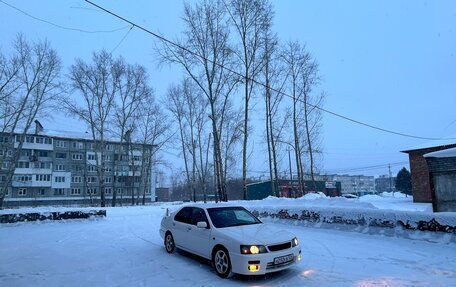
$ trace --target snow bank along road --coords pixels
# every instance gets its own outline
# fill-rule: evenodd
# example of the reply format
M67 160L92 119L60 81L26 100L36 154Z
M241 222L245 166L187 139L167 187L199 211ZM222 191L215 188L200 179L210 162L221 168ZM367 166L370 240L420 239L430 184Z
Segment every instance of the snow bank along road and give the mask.
M225 280L219 278L208 263L188 255L175 253L170 255L165 252L158 230L161 218L165 211L163 206L107 208L107 218L84 220L71 220L59 222L38 222L0 225L0 286L362 286L456 286L456 244L440 241L434 242L431 234L427 240L415 240L377 235L371 235L353 232L305 227L290 224L285 226L298 235L303 253L303 261L295 267L285 271L261 277L236 277Z

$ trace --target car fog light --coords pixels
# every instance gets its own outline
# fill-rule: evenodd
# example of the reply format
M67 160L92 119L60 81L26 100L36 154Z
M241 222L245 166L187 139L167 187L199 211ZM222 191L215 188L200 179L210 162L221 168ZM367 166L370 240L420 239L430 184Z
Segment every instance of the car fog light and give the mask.
M297 260L300 261L301 261L301 255L300 253L297 257Z
M260 270L260 266L258 265L254 265L252 264L248 266L248 270L251 272L258 272Z

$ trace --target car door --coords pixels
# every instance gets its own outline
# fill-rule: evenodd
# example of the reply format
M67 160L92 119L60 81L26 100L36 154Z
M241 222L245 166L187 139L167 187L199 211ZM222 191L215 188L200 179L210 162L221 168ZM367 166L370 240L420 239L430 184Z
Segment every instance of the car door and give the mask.
M189 243L189 249L194 253L206 258L210 258L211 249L210 242L211 230L209 227L209 223L204 209L196 207L193 207L192 210L191 221L191 225L188 229L187 235L187 239ZM202 221L207 223L208 228L198 228L197 223Z
M189 242L187 236L189 229L193 226L191 225L192 207L183 207L175 216L172 225L172 232L176 246L185 250L189 249Z

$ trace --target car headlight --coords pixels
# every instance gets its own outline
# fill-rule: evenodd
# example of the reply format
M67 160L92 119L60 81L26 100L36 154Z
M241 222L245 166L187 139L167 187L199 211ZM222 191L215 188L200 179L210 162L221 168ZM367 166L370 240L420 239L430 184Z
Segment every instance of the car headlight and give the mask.
M268 252L265 246L263 245L242 245L241 244L240 249L241 254L251 254L266 253Z
M292 240L292 247L294 247L298 245L299 243L298 239L296 238L298 237L294 237Z

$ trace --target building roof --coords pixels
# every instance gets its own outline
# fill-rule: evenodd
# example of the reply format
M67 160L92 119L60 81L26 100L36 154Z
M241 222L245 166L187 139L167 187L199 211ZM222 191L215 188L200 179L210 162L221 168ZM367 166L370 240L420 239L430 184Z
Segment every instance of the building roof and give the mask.
M409 153L407 152L418 150L430 148L439 147L451 147L456 146L456 135L451 135L453 136L448 136L447 138L439 140L435 140L429 141L413 147L404 150L401 152Z
M451 148L429 153L428 153L423 156L427 158L431 157L442 158L452 157L456 157L456 146L455 148Z

